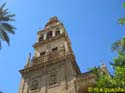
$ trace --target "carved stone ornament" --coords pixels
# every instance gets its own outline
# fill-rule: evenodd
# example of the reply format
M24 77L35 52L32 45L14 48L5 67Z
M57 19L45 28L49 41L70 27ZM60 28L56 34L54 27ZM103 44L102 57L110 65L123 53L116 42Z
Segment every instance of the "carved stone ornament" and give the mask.
M35 90L39 88L39 81L37 80L33 80L31 84L31 90Z

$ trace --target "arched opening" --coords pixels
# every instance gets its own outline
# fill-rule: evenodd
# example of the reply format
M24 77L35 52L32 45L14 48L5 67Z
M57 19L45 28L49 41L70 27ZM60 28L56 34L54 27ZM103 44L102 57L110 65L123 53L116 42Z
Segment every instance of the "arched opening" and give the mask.
M47 39L52 37L52 31L49 31L47 34Z
M39 42L42 41L43 41L43 36L40 36L39 38Z
M55 32L56 36L59 35L60 35L60 30L56 30L56 34Z

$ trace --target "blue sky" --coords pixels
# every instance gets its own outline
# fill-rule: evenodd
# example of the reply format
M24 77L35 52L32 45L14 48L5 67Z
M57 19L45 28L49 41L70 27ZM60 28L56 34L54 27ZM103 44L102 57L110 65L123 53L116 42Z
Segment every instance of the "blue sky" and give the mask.
M36 33L41 29L42 29L50 17L54 16L58 16L59 19L63 22L68 33L72 43L72 47L76 57L77 62L80 67L81 71L83 72L87 71L87 68L95 66L101 65L102 61L106 64L111 73L112 73L109 63L116 55L116 53L111 52L111 47L113 43L121 38L125 35L125 29L124 27L117 24L117 19L124 16L125 14L124 10L125 11L122 7L122 4L123 0L0 0L0 4L4 3L2 2L7 2L7 3L6 7L9 8L9 12L16 14L16 18L15 16L16 21L11 23L18 29L15 30L16 34L14 35L10 35L9 34L11 43L10 48L4 41L2 44L2 50L0 50L0 75L1 73L0 80L0 90L1 90L6 93L17 93L21 76L19 72L18 71L24 67L29 51L33 56L34 51L32 47L36 40Z

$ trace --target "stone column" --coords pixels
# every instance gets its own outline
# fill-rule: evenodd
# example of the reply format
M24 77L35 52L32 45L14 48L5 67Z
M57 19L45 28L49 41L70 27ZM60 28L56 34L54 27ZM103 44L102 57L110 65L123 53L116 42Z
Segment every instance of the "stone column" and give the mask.
M55 31L52 31L52 37L55 37Z
M44 33L43 38L45 41L47 38L47 33Z

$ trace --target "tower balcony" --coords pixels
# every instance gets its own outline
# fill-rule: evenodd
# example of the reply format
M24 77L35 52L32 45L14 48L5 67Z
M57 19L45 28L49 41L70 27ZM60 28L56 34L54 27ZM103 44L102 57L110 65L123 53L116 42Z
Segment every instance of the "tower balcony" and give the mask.
M64 59L65 53L64 48L63 50L59 50L54 52L52 52L46 55L42 55L38 57L33 57L32 61L31 62L30 67L34 66L35 65L41 64L44 63L42 64L47 63L48 63L48 64L52 62L60 62L58 61Z

